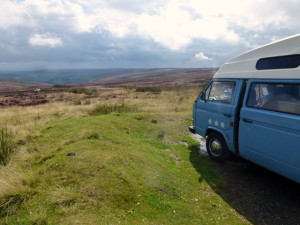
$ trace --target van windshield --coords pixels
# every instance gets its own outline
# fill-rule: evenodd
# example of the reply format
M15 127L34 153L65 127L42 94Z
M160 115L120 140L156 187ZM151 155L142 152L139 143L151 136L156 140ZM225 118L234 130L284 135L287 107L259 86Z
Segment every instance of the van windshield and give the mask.
M210 101L214 101L219 102L226 103L230 104L232 100L232 94L234 90L235 86L235 82L221 81L223 82L218 81L214 81L208 89L209 93L206 93L207 98L206 100Z

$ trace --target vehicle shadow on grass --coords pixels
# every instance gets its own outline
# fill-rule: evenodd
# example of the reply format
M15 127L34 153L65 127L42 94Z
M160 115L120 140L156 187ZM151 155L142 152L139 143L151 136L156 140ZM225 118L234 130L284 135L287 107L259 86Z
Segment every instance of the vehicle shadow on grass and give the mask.
M277 225L275 224L293 225L300 224L300 185L283 177L247 161L237 158L221 163L214 162L207 157L199 154L199 145L189 145L190 155L190 161L196 170L200 175L199 182L206 181L216 193L226 201L232 208L249 221L254 224L264 224ZM219 178L224 177L225 181L220 183ZM213 170L207 168L212 165Z

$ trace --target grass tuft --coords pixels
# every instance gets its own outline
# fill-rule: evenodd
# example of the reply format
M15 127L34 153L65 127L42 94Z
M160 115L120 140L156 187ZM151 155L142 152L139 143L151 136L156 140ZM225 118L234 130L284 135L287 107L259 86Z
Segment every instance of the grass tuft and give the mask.
M47 225L48 223L48 218L47 211L45 209L41 208L36 211L37 212L32 212L31 215L31 221L33 225Z
M89 115L93 115L93 116L97 115L101 115L115 113L121 113L136 112L137 110L138 109L134 106L131 106L125 105L124 101L122 104L116 104L112 105L102 104L96 105L89 113Z
M0 131L0 165L6 166L9 162L14 151L14 144L13 139L11 134L8 130L7 128L1 128Z
M50 198L52 203L59 206L69 206L75 203L77 198L79 198L79 194L77 190L74 188L69 186L65 187L61 187L56 187L50 194Z
M10 215L14 214L25 201L29 200L33 196L38 192L33 188L37 186L38 181L37 177L30 174L25 175L21 172L15 169L9 168L1 170L0 179L0 216Z

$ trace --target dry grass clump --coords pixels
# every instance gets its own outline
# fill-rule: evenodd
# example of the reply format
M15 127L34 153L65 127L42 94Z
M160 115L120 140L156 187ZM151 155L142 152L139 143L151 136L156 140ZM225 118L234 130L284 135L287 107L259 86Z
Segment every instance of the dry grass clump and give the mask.
M18 170L14 168L8 167L4 167L6 168L1 168L0 173L0 215L2 216L14 214L18 209L21 205L23 203L31 198L37 192L35 189L39 181L37 176L35 176L32 174L25 174Z
M163 90L159 95L155 93L147 92L136 92L131 94L131 98L127 100L127 102L138 107L139 111L148 112L162 112L160 113L169 112L180 112L188 110L191 111L192 105L197 96L201 91L197 88L188 88L185 90L166 90L168 91Z
M89 115L101 115L113 113L121 113L136 112L137 110L137 108L135 106L125 105L124 101L123 103L119 104L114 104L110 105L106 104L99 104L94 107L89 113Z

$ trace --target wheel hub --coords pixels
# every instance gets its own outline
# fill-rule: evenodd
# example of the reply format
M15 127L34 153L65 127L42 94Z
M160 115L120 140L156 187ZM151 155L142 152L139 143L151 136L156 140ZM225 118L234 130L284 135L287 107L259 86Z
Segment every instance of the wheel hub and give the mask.
M214 156L220 156L222 153L222 146L219 140L213 140L210 142L210 146L211 152Z

